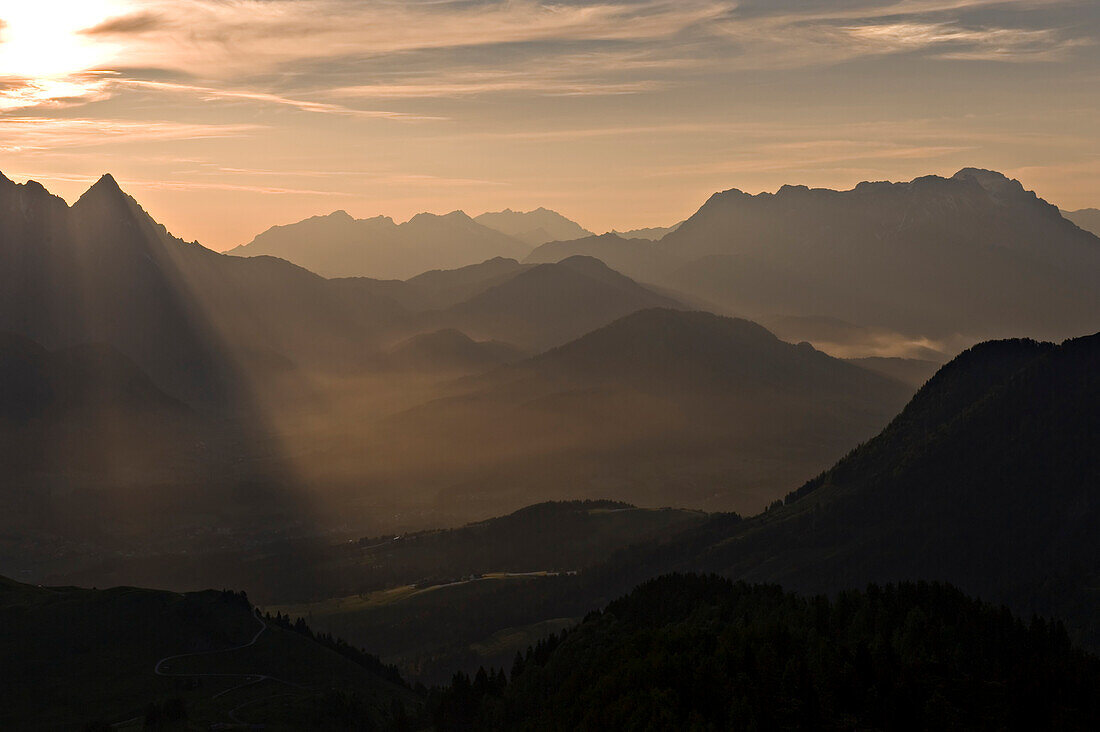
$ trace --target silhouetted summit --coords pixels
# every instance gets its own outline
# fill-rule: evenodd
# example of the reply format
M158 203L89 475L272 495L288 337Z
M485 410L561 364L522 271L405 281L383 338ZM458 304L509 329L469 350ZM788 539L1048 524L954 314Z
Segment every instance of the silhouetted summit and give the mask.
M655 244L604 237L543 245L527 261L551 261L572 254L596 255L626 275L685 294L773 327L792 315L838 320L874 330L876 338L849 355L916 355L916 345L950 352L981 339L1021 335L1060 339L1088 332L1100 318L1100 239L1060 217L1058 210L1015 181L993 171L967 167L951 177L924 176L905 183L865 182L846 192L787 185L775 192L753 195L734 189L714 194L695 214Z
M556 212L541 207L532 211L520 212L509 209L499 212L487 212L474 218L478 223L506 234L526 243L531 246L536 246L548 241L574 239L592 235L586 229Z

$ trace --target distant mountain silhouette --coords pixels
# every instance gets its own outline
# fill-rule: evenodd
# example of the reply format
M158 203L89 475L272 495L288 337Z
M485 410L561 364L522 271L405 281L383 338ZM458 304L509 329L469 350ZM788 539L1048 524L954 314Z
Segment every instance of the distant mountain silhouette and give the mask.
M1094 234L1100 237L1100 209L1092 208L1087 208L1074 211L1062 211L1062 216L1071 221L1081 228Z
M326 216L317 216L289 225L272 227L246 244L231 250L229 254L245 257L267 255L285 259L326 277L363 277L404 279L431 269L449 269L477 263L495 257L523 258L532 248L522 241L476 222L461 211L440 215L422 213L399 225L385 215L367 219L355 219L342 210Z
M157 384L175 397L229 411L247 410L251 381L270 368L286 369L287 364L331 366L364 358L384 334L398 328L405 311L395 303L361 288L335 286L313 273L269 256L247 259L222 255L173 237L105 175L71 207L34 182L18 185L0 176L0 329L22 334L52 349L90 341L110 344L135 361Z
M497 341L475 341L453 328L416 335L396 345L388 352L390 363L401 370L459 373L476 373L492 367L520 360L526 356L525 352L508 344Z
M540 247L530 261L552 261L558 254L598 256L627 275L714 303L727 311L769 323L782 315L824 317L895 333L898 343L930 339L953 351L961 344L989 338L1022 335L1058 339L1088 333L1100 317L1100 239L1063 219L1057 209L999 173L967 168L950 178L928 176L905 183L863 183L847 192L784 185L776 194L749 195L735 189L716 194L695 214L655 245L626 245L604 238ZM883 354L870 347L864 352L844 355L904 355L904 348Z
M357 279L355 285L393 300L411 311L419 311L443 309L453 306L511 278L531 266L519 264L516 260L498 257L483 262L449 270L430 270L404 281L399 280L377 281Z
M533 247L549 241L581 238L593 234L575 222L554 211L542 208L526 212L519 212L508 209L500 212L488 212L473 218L479 224L501 232L519 240Z
M621 232L616 230L609 232L625 239L645 239L655 241L659 240L668 234L678 229L683 222L680 222L669 227L653 227L630 230Z
M861 358L845 359L850 363L865 369L879 373L914 387L920 387L937 372L941 365L938 361L901 358L875 357L863 357Z
M756 510L878 430L912 393L900 383L824 355L808 346L783 343L757 324L695 312L653 309L637 312L559 348L455 386L452 397L426 404L386 422L383 449L396 462L416 459L428 483L445 485L440 500L478 502L496 494L497 501L584 497L594 490L646 504ZM423 447L447 444L427 461Z
M551 263L575 256L590 256L601 260L613 269L640 281L651 282L659 280L682 263L675 255L671 255L658 248L656 243L647 239L623 237L615 232L568 241L552 241L539 246L525 258L524 263Z
M472 337L501 340L534 350L559 345L632 312L653 307L679 307L676 301L646 288L591 257L570 257L557 263L525 268L506 280L485 289L438 314L439 322L458 328Z
M1100 318L1100 292L1090 284L1100 275L1100 240L1062 219L1057 209L998 173L967 168L948 179L931 176L904 183L865 183L846 193L787 186L777 193L752 196L734 190L715 195L697 213L661 242L661 248L698 262L671 276L672 283L704 295L747 313L815 313L865 325L875 325L935 336L958 333L983 337L1024 333L1044 337L1067 337L1086 332Z

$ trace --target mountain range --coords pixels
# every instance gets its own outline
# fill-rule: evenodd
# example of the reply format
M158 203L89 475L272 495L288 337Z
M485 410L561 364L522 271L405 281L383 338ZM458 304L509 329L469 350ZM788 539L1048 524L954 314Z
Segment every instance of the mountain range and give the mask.
M251 242L231 250L229 254L242 257L273 256L288 260L326 277L364 276L383 279L390 278L405 279L431 269L450 269L478 263L496 257L523 258L532 247L521 240L479 223L459 210L442 216L422 212L400 225L385 216L357 220L341 210L327 216L317 216L289 225L273 227L255 237Z
M1092 650L1100 648L1100 632L1095 611L1100 561L1100 518L1096 490L1100 483L1098 404L1100 400L1100 338L1099 334L1056 344L1024 340L992 341L969 349L937 372L878 436L862 444L828 470L757 515L713 514L674 535L625 547L574 575L467 587L462 592L463 618L453 617L454 597L442 593L386 608L363 606L335 609L324 623L352 629L355 641L380 647L389 643L382 618L404 617L402 637L420 639L442 627L450 628L448 640L437 649L451 666L508 628L532 627L556 618L576 618L653 577L672 572L711 572L750 582L776 582L803 594L828 593L865 587L868 582L945 581L989 602L1005 605L1024 618L1037 615L1064 621L1073 642ZM424 660L421 673L435 679L443 669ZM421 648L419 658L431 658L430 650Z
M699 211L657 243L605 237L542 245L527 258L532 262L582 254L597 257L624 274L713 304L724 311L760 321L786 336L779 320L792 316L825 318L886 332L890 338L867 343L863 351L843 355L921 357L914 346L952 353L981 339L1021 335L1060 339L1088 332L1100 319L1100 292L1093 284L1100 276L1100 239L1063 218L1056 208L997 172L965 168L950 178L927 176L905 183L863 183L846 192L786 185L774 194L750 195L734 189L713 195Z
M482 225L513 237L533 247L549 241L579 238L593 234L575 222L554 211L542 208L527 212L517 212L509 209L499 212L490 212L479 215L473 219Z
M418 486L436 485L437 501L450 506L477 506L487 502L520 505L531 499L583 498L596 491L641 504L755 511L842 455L851 446L873 435L908 398L911 388L892 379L827 356L807 345L786 344L757 324L697 312L653 308L635 312L578 339L534 357L454 384L447 395L387 419L368 442L395 467L403 464Z

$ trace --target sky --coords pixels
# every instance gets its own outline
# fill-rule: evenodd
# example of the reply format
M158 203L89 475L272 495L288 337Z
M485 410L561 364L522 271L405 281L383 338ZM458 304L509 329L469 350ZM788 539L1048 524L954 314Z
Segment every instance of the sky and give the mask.
M785 183L846 189L863 180L900 180L972 166L999 169L1066 210L1100 205L1100 0L558 0L0 0L0 171L14 180L36 179L70 201L107 171L175 235L221 250L245 243L267 227L341 209L361 218L385 213L401 221L421 211L553 208L594 231L668 225L684 219L718 190L773 191Z

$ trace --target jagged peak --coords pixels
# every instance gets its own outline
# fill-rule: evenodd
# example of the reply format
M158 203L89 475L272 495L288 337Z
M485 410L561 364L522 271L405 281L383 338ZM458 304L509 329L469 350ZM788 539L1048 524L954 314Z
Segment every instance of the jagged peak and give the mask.
M116 204L128 202L129 197L121 188L114 177L109 173L105 173L89 188L79 198L74 207L79 207L83 205L87 205L92 201L99 201Z

